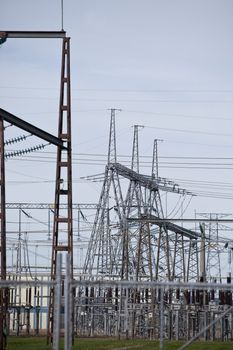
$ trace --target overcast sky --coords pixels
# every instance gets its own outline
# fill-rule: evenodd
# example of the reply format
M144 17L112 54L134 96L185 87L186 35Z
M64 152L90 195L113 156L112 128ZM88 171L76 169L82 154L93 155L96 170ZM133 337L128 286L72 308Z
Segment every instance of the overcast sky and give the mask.
M195 210L199 212L232 213L233 193L233 58L233 1L227 0L64 0L64 29L71 38L72 130L74 161L73 169L74 185L73 202L97 202L102 184L85 183L78 178L104 171L104 158L92 154L107 154L110 113L108 109L116 107L123 110L116 116L118 155L130 155L132 147L133 125L138 124L146 126L140 132L140 156L149 156L152 152L153 141L156 137L165 141L159 144L160 175L174 180L193 192L205 192L203 196L194 197L189 205L188 216L193 216ZM1 107L34 124L56 135L57 131L61 50L61 41L57 39L51 40L8 39L0 48L1 66L0 95ZM21 160L8 160L6 165L7 187L7 200L12 202L23 201L40 202L53 201L54 195L55 162L47 163L38 158L34 161ZM61 10L60 1L7 0L1 3L0 20L2 30L61 30ZM5 137L23 135L22 131L12 127L6 130ZM150 167L141 167L141 172L150 174ZM48 146L44 152L55 152L54 147ZM210 198L207 192L219 197L218 192L224 198ZM41 144L40 140L32 139L29 144ZM91 165L84 159L81 163L80 158L93 160ZM190 159L162 157L195 157ZM97 159L102 161L102 165L96 165ZM48 158L53 155L44 153ZM178 165L173 162L183 163Z

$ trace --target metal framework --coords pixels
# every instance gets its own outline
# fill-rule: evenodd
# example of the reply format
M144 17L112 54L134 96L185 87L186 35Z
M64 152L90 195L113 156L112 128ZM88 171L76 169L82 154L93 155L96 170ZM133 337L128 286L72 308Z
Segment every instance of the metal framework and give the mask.
M59 111L58 134L58 138L67 146L64 148L58 146L57 151L56 182L55 187L54 216L52 247L51 270L51 280L55 280L56 275L57 257L57 252L66 252L70 255L71 271L71 280L73 277L73 228L72 205L72 171L71 136L71 103L70 70L70 38L63 38L62 54L61 77ZM50 291L49 314L49 320L47 337L48 341L53 342L53 333L54 303L56 291L52 287ZM66 207L61 208L61 204L65 204ZM73 323L69 326L73 327Z
M0 217L1 223L1 244L0 248L1 256L1 278L2 280L6 279L6 218L5 189L5 169L4 146L4 120L24 130L28 131L32 134L46 140L55 145L64 148L63 143L61 143L59 139L52 135L40 129L0 108L0 148L1 170L1 177L0 181L1 193L1 213ZM8 289L1 289L0 294L0 306L1 310L0 323L0 348L5 350L6 346L7 323Z
M229 214L217 213L196 213L196 217L202 222L203 219L207 219L207 222L205 222L205 228L206 250L206 277L208 282L221 282L222 278L221 272L220 257L221 248L219 240L219 232L226 228L222 226L222 221L224 218L229 216Z
M40 129L35 127L4 110L0 109L0 126L1 138L0 142L1 170L1 243L0 252L1 250L1 277L3 280L6 276L6 253L5 230L5 209L4 152L3 121L4 119L13 124L39 137L44 139L57 146L57 162L54 213L53 238L51 272L51 279L55 280L57 260L57 251L64 251L70 253L71 269L71 276L73 276L73 240L72 217L72 168L71 145L71 107L70 84L70 38L66 38L66 33L63 31L0 31L1 44L9 38L35 38L48 39L53 38L63 39L61 76L60 97L59 111L58 134L57 138ZM7 315L7 301L4 295L8 292L1 291L1 297L0 340L0 346L1 350L5 350L6 346L5 328ZM50 295L49 314L48 339L53 340L53 329L54 297L55 293L53 287L51 287ZM62 226L67 229L66 245L60 246L59 239L62 234ZM61 197L65 198L66 207L62 210L60 210Z
M178 194L182 194L187 192L160 178L158 174L158 159L157 140L154 144L153 151L152 173L150 177L139 173L139 150L138 137L139 125L134 126L132 157L131 169L117 162L116 155L115 110L111 110L111 115L109 139L108 158L103 186L84 264L83 275L84 280L130 281L190 280L190 269L194 267L192 262L193 254L188 256L186 251L191 252L200 235L199 233L182 227L165 219L159 190ZM128 337L129 333L134 337L143 326L145 319L151 315L153 328L152 336L156 337L159 331L158 316L155 311L157 302L161 300L154 290L149 289L144 293L134 288L130 290L122 289L109 290L98 288L94 290L87 288L79 291L78 295L82 295L88 305L85 310L80 305L76 318L83 320L78 324L83 330L91 323L90 332L91 336L96 331L101 333L103 329L103 310L98 304L91 306L94 299L106 300L108 305L109 325L108 332ZM142 317L140 305L148 305ZM127 188L121 182L121 178L129 180ZM100 317L93 318L96 311ZM167 296L170 304L172 295ZM108 304L112 297L112 304ZM117 321L114 321L117 312ZM128 310L128 316L124 313ZM85 313L85 319L81 316Z
M123 199L120 184L119 176L111 167L112 162L116 162L116 146L115 123L115 117L116 109L111 109L110 129L107 164L105 170L105 177L98 205L92 231L84 264L83 271L84 274L92 275L94 270L101 276L109 276L113 274L118 275L121 268L119 264L123 256L120 257L120 261L117 259L118 253L117 247L121 245L121 237L120 233L124 228L123 218L124 216L124 210ZM114 227L110 226L110 217L114 214L116 215L120 223L120 227ZM115 264L111 262L115 260Z
M153 152L152 173L151 177L139 173L139 152L138 137L139 125L134 126L134 132L131 170L116 161L115 111L112 110L111 117L108 156L108 163L106 167L105 177L96 218L90 240L83 272L89 275L115 276L119 279L126 279L133 278L137 280L149 280L165 278L172 279L177 278L178 258L180 252L180 274L185 281L186 272L184 254L184 238L189 241L198 239L201 235L194 231L186 229L165 219L160 196L160 190L180 194L185 192L172 184L168 184L162 180L162 185L158 173L158 160L157 139L154 143ZM129 183L124 200L119 178L129 179ZM114 223L110 217L110 213L114 208L116 215L117 223ZM174 240L169 232L176 234ZM112 183L113 195L110 193ZM173 255L170 245L173 250Z
M233 284L228 281L228 283L187 283L159 281L95 281L79 279L71 280L70 275L70 269L69 256L67 256L66 273L64 287L64 314L61 308L63 283L62 279L61 256L59 256L58 261L56 281L52 282L48 280L34 280L22 279L21 281L11 280L0 281L0 288L23 288L27 290L42 288L48 288L48 286L55 285L57 291L56 296L57 308L55 313L54 328L54 338L53 349L58 350L60 342L60 333L62 329L62 318L65 318L64 344L66 350L72 350L72 330L69 326L73 313L71 303L74 288L92 291L88 297L84 295L76 298L75 309L82 309L82 317L77 319L77 326L78 334L90 335L92 327L96 325L96 320L102 311L102 333L98 333L99 329L95 328L92 335L113 336L114 325L119 322L120 317L127 320L128 337L133 337L135 333L138 338L152 338L156 326L152 322L151 314L147 312L152 302L148 290L154 295L158 295L158 301L154 305L155 316L159 321L156 330L156 337L160 342L160 349L164 349L164 340L179 340L188 341L180 349L184 349L196 339L203 341L216 341L221 342L233 340L233 315L232 298ZM174 290L179 291L181 295L198 296L195 300L181 298L177 301L174 297L172 305L167 304L167 295L172 294ZM119 294L114 291L125 291L123 302L125 307L121 309L121 315L118 311L119 305ZM79 326L90 312L92 324L88 324L84 330ZM138 291L133 308L132 303L132 294L134 290ZM101 289L109 292L102 297L97 293ZM115 336L126 336L126 332L119 334L117 329ZM115 313L108 314L111 306ZM140 294L140 303L137 302ZM222 296L219 302L218 296Z
M52 209L54 208L54 204L48 203L6 203L6 209ZM72 208L75 209L92 209L96 210L98 207L98 205L93 203L72 203ZM67 208L68 204L60 203L60 209L63 209Z

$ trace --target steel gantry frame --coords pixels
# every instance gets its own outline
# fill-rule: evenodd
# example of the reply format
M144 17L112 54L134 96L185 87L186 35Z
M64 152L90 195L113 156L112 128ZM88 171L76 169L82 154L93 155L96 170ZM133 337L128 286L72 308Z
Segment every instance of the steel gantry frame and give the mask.
M0 181L1 189L1 245L0 249L1 255L1 279L6 279L6 258L5 199L5 180L4 157L4 131L3 121L4 119L17 126L39 137L43 138L53 144L56 144L57 148L56 182L55 189L54 217L53 234L52 258L51 265L51 280L55 279L57 260L57 251L62 251L70 253L71 269L71 277L73 277L73 250L72 207L72 171L71 138L71 105L70 82L70 38L66 38L66 33L63 29L62 31L0 31L1 44L9 38L20 38L63 39L60 93L58 131L57 138L34 126L18 118L3 110L0 110L0 135L1 177ZM1 305L0 328L0 350L6 350L6 335L7 301L5 295L8 293L1 289L0 300ZM55 292L53 287L51 287L49 307L49 320L47 336L48 340L53 341L53 326L54 298ZM67 232L66 240L67 244L62 246L59 243L59 237L63 232ZM60 207L61 197L65 198L65 206L62 211Z

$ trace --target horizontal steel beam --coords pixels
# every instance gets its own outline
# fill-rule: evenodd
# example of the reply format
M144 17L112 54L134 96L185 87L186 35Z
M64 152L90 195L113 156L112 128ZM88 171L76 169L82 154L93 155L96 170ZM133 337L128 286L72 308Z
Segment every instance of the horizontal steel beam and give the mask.
M56 137L37 127L23 120L8 112L7 111L0 108L0 117L4 120L30 133L46 141L59 147L66 148L63 144L63 141Z
M54 205L50 203L6 203L6 209L49 209L53 210L54 209ZM73 203L72 206L73 209L91 209L95 210L98 209L98 204L90 203ZM64 204L60 203L59 206L60 209L66 209L68 208L68 204Z
M62 38L66 37L66 32L64 31L0 31L0 37L13 38L40 38L44 39L51 38Z

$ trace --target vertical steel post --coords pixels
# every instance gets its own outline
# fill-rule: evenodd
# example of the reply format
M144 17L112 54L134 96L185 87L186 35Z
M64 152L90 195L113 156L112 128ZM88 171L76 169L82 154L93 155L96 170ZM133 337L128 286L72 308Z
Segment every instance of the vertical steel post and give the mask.
M204 223L200 225L201 234L201 238L200 255L200 276L202 277L202 281L205 282L206 282L206 268L205 245L205 227Z
M1 265L1 280L6 280L6 224L5 201L5 170L4 147L4 127L3 118L0 118L0 147L1 169L0 179L1 193L1 202L0 206L1 214L0 212L1 228L1 239L0 243ZM7 346L7 340L6 336L7 328L7 319L8 297L8 288L1 288L0 291L0 350L5 350Z
M162 350L164 349L164 289L163 286L160 290L160 345L159 349Z
M124 314L125 327L125 331L126 339L129 339L129 314L128 305L129 291L129 287L126 287L124 290L125 297Z
M65 312L64 318L65 326L64 350L71 350L72 340L72 336L73 338L71 323L72 325L72 313L71 304L72 300L71 279L71 263L70 256L68 253L66 256L66 271L64 291L65 303L64 302Z
M61 319L61 281L62 259L62 255L61 253L57 255L56 278L56 286L55 284L56 291L54 301L54 310L53 339L53 345L52 349L55 350L59 350L60 331Z

